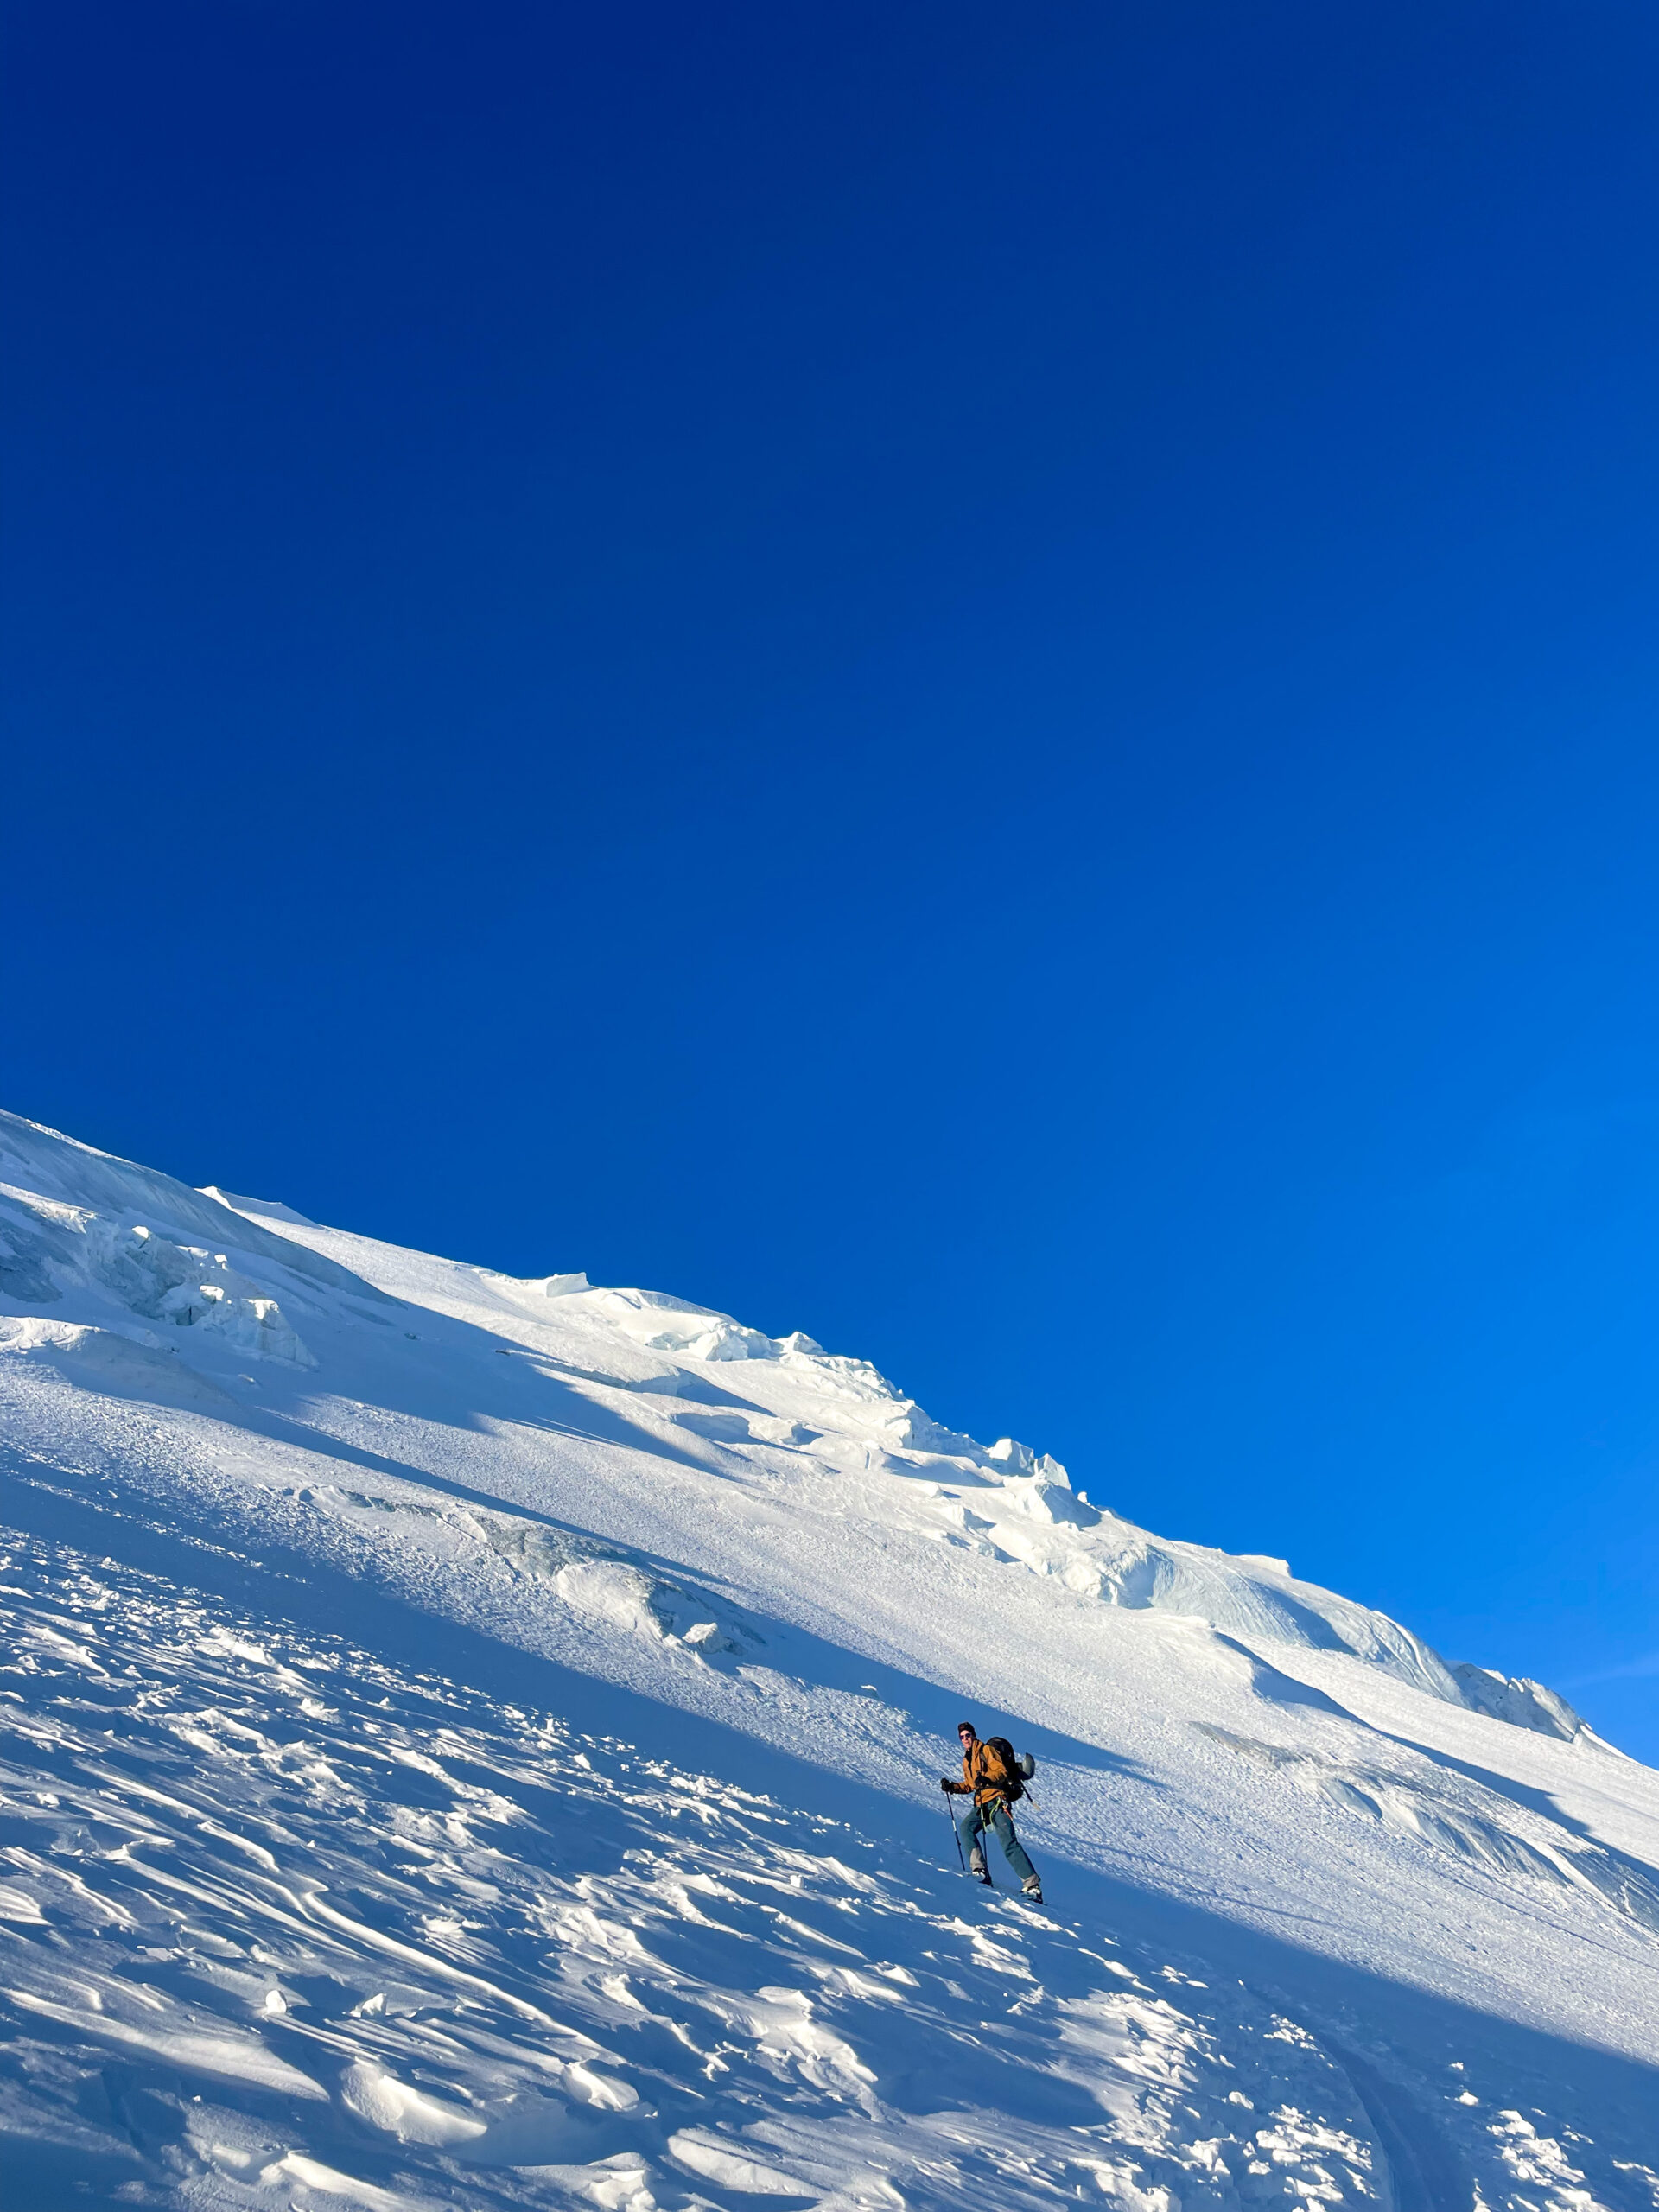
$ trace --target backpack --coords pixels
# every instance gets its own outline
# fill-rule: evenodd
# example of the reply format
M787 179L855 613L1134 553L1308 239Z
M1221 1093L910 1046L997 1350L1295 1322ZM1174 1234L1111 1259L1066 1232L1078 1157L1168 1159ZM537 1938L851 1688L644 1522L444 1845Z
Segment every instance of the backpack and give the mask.
M988 1745L998 1752L1010 1778L1006 1792L1007 1801L1012 1803L1026 1795L1024 1781L1033 1777L1037 1764L1030 1755L1016 1755L1008 1739L1001 1736L985 1739Z

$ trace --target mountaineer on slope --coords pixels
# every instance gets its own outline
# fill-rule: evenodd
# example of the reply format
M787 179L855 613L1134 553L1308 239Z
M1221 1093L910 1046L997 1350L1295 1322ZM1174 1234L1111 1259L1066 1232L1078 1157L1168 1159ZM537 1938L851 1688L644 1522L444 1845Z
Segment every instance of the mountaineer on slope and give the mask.
M974 1724L963 1719L957 1730L963 1750L963 1781L941 1777L941 1787L947 1794L971 1796L973 1808L957 1823L960 1839L969 1851L969 1868L982 1883L991 1884L982 1838L988 1828L995 1833L1009 1866L1021 1881L1025 1896L1033 1903L1043 1903L1040 1880L1014 1831L1009 1808L1014 1800L1025 1794L1021 1766L1030 1772L1032 1762L1017 1760L1004 1739L979 1740Z

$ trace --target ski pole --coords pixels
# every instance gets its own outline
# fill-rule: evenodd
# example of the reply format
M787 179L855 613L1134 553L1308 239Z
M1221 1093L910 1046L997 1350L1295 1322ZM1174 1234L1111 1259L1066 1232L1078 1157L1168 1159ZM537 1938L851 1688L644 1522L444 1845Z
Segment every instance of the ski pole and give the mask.
M966 1863L963 1854L961 1838L947 1793L945 1808L951 1827L961 1869L966 1874Z

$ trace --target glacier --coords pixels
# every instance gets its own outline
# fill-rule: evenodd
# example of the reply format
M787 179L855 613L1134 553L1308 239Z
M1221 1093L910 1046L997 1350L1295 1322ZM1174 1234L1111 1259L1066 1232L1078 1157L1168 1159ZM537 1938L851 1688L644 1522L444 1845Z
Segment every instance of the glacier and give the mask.
M1108 1482L1005 1436L985 1445L934 1420L868 1363L653 1290L594 1286L576 1269L524 1281L321 1226L289 1205L188 1185L0 1115L0 2183L16 2212L95 2203L211 2208L785 2207L1119 2206L1122 2212L1226 2212L1344 2204L1396 2212L1646 2212L1659 2209L1659 1776L1601 1741L1554 1692L1442 1656L1387 1616L1297 1578L1287 1562L1154 1535L1112 1510ZM1041 1909L963 1880L938 1789L964 1711L1039 1759L1020 1831L1046 1878Z

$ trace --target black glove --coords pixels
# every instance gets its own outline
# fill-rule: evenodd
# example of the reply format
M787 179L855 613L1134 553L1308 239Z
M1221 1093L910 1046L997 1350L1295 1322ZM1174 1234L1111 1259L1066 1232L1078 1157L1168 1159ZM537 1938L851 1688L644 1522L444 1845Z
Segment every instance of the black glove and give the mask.
M948 1794L951 1792L953 1786L949 1777L941 1777L940 1784L942 1790Z

